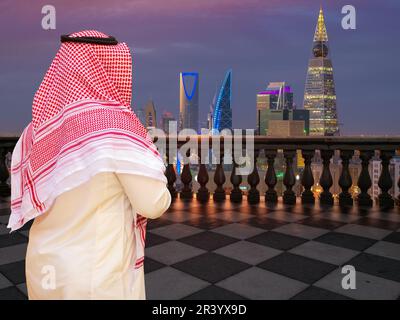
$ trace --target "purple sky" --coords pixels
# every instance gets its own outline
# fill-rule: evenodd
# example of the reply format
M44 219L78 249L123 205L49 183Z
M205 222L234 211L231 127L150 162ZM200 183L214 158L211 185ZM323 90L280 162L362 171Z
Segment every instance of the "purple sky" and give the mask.
M85 29L96 29L115 36L119 40L128 43L134 52L133 107L143 106L148 98L153 98L159 115L167 109L177 115L179 100L179 71L198 71L200 75L200 119L204 121L216 88L222 81L227 69L233 68L233 127L255 128L255 115L256 93L263 90L269 81L286 81L292 86L297 106L302 107L305 78L319 6L322 1L324 9L336 84L339 118L342 134L400 134L400 61L399 20L400 0L337 0L333 1L297 0L213 0L68 1L52 0L41 1L2 0L0 4L0 27L3 31L0 48L0 96L2 100L0 123L0 132L19 132L30 121L32 98L59 45L59 35ZM357 8L357 30L342 30L341 25L341 7L350 3ZM57 12L57 29L48 31L41 28L41 7L47 4L55 5Z

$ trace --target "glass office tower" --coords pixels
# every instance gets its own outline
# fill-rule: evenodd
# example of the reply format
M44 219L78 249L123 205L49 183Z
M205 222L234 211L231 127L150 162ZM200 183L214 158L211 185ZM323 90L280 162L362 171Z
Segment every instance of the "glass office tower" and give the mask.
M329 56L328 42L328 38L322 7L319 14L313 42L312 56L309 61L304 96L304 108L310 111L310 135L319 135L326 136L339 135L339 129L336 104L336 96L332 63Z
M212 129L216 129L220 132L224 129L232 129L232 120L231 97L231 82L232 72L230 69L226 74L213 109L212 122Z

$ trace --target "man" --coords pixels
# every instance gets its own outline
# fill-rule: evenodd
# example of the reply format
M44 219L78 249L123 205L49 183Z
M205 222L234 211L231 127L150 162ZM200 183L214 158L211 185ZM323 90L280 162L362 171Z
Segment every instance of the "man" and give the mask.
M12 192L9 228L16 230L30 220L35 219L30 230L26 261L26 274L29 299L145 299L143 266L146 225L146 218L157 218L169 207L171 199L166 186L165 167L159 154L144 128L131 109L132 62L128 46L100 32L89 30L61 37L62 44L34 97L32 109L32 121L24 130L13 152L11 175Z

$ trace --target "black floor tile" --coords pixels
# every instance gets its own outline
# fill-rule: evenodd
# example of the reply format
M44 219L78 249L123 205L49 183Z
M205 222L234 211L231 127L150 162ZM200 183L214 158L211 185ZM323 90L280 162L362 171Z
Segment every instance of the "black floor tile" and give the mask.
M272 206L269 206L261 207L257 205L250 205L246 203L247 204L238 207L233 210L235 211L247 214L257 215L261 216L263 215L267 215L268 213L276 211L276 208Z
M353 299L324 289L313 286L311 286L306 289L295 296L290 299L292 300L353 300Z
M228 203L224 202L220 203L214 202L211 199L210 202L206 204L201 204L199 205L194 207L189 205L186 209L186 211L191 213L203 215L208 215L210 216L214 215L219 212L222 212L230 210L236 210L236 205L235 207L231 206L229 202Z
M238 223L246 224L251 226L260 228L268 230L271 230L282 226L286 224L288 224L288 222L279 220L257 215L257 216L242 220Z
M0 289L0 300L27 300L27 297L16 287L7 287L9 288Z
M238 239L227 236L210 231L206 231L189 236L177 240L179 241L192 246L209 251L215 250L233 243L239 241Z
M156 234L150 233L152 232L147 232L146 234L146 238L145 247L147 248L170 241L170 239L160 236Z
M330 220L319 217L310 217L303 220L297 222L297 223L306 225L314 227L326 229L333 230L347 224L342 222Z
M3 208L5 209L0 209L0 216L9 215L10 215L11 211L10 208Z
M390 234L383 239L385 241L391 242L395 243L400 244L400 232L394 232Z
M387 220L383 220L372 218L366 217L364 217L354 222L356 224L368 226L373 227L390 230L396 230L400 228L400 222L395 222Z
M35 219L31 220L24 224L24 226L19 229L19 231L23 231L30 230L31 227L34 221L34 220Z
M159 219L148 219L147 225L147 229L149 230L165 226L172 224L173 222L167 219L161 218L157 218Z
M28 242L28 239L22 235L16 232L12 232L14 233L8 234L0 235L0 248L3 247L11 246L19 244Z
M259 244L277 249L282 250L289 250L309 240L305 239L276 232L270 231L255 236L245 240L247 241Z
M235 293L219 287L217 286L212 285L205 288L186 297L182 300L247 300L247 299Z
M215 217L207 215L208 216L203 216L187 220L181 223L206 230L210 230L228 224L232 223L231 222L215 218Z
M311 284L317 281L332 271L337 267L331 264L320 261L297 255L286 252L265 261L259 264L258 267L265 269L269 271L277 273L300 281Z
M2 265L0 265L0 272L5 276L14 284L18 284L26 282L25 273L25 261L18 261L18 262Z
M149 273L155 271L164 267L165 267L165 265L159 262L147 257L145 257L144 266L144 271L145 273Z
M189 274L211 283L215 283L240 272L252 266L249 265L249 264L213 253L209 252L172 265L172 267Z
M355 257L346 264L353 265L356 270L362 272L370 274L379 277L395 281L400 282L400 261L395 260L384 257L379 256L365 253L361 253L361 254Z
M362 237L358 236L352 235L336 232L329 232L313 240L320 242L350 249L354 250L363 251L378 241L376 240Z

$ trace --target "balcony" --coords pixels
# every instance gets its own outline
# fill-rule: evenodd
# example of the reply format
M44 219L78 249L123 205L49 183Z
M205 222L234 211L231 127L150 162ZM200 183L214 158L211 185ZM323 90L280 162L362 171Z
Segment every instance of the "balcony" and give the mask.
M256 165L248 176L235 175L236 163L231 166L232 172L225 172L226 166L221 162L211 169L207 164L200 164L193 169L189 163L184 164L178 180L174 164L168 164L166 172L168 187L174 199L170 209L159 219L149 222L146 244L145 274L148 299L400 299L400 199L393 190L396 185L400 188L400 180L394 181L390 162L400 148L400 137L313 137L289 138L255 137L253 162L257 164L263 156L266 162L265 173ZM0 299L26 299L24 258L28 236L29 225L9 236L6 228L9 212L9 189L6 156L14 147L17 138L0 138L0 191L2 198L0 205ZM346 265L352 265L356 271L356 289L344 289L341 282L346 275L341 268ZM379 159L378 195L372 193L374 179L370 164ZM282 193L276 188L280 179L276 171L276 164L281 154L283 162ZM355 152L360 161L358 175L351 174L350 166ZM313 170L315 154L320 158L321 171L317 178ZM301 151L303 162L297 181L295 157L300 155ZM337 159L339 174L332 174L332 167ZM357 195L351 192L352 186L357 186ZM187 142L186 138L177 143L178 147ZM213 139L198 136L198 147L202 139ZM186 153L200 153L200 148ZM225 155L221 146L220 160ZM317 184L321 192L314 191ZM179 179L181 189L176 185ZM340 187L336 193L335 184Z

